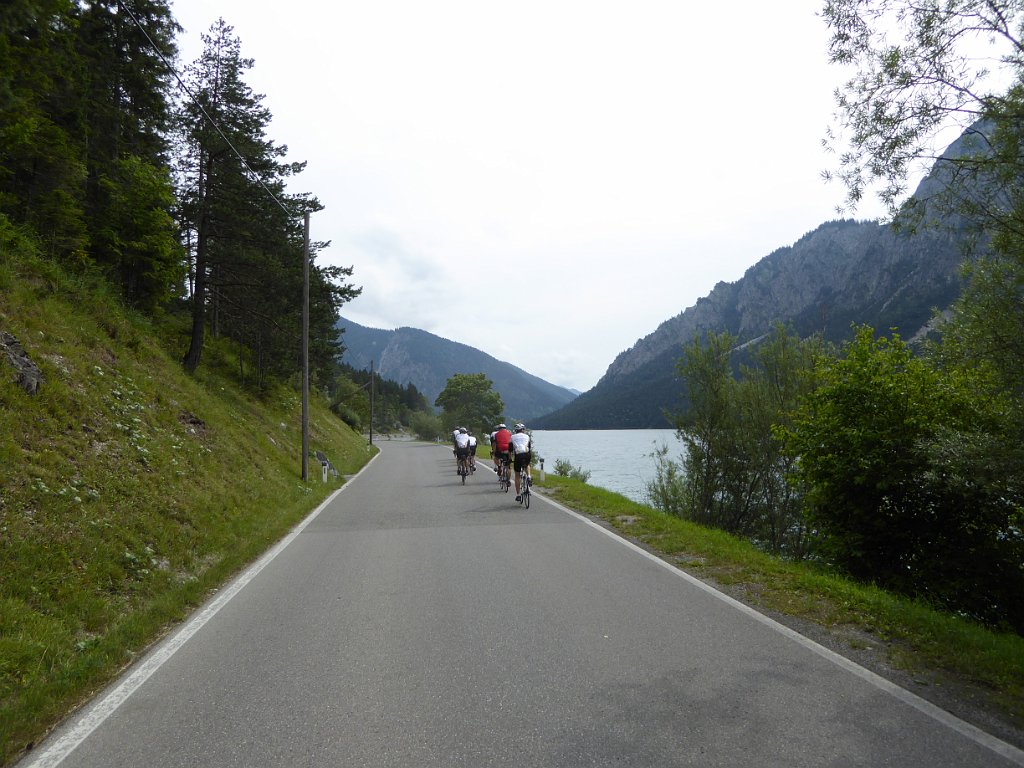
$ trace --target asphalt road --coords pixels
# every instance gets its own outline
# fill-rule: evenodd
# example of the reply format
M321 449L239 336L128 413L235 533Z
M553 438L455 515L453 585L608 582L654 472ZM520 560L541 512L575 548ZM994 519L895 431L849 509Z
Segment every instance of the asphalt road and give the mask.
M82 767L253 766L566 766L872 766L979 768L1024 765L1024 754L966 726L706 588L604 531L535 495L528 511L499 490L493 473L482 468L461 487L450 449L419 443L383 442L381 455L298 530L115 685L38 748L24 765Z

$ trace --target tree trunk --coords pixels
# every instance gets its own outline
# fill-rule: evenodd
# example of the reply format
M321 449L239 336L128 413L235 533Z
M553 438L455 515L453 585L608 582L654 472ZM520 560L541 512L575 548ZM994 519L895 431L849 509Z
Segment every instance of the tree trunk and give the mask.
M200 223L197 241L195 267L195 287L192 297L192 329L189 349L183 358L182 362L186 371L191 374L198 367L203 349L205 333L206 312L207 276L207 243L205 217Z
M194 271L194 287L192 295L192 328L189 348L182 360L183 366L188 373L194 373L199 364L205 339L206 305L206 298L208 290L208 234L209 224L207 214L207 180L210 176L213 160L211 156L204 159L200 158L198 186L199 202L199 215L196 230L196 241Z
M211 282L216 288L212 291L206 291L210 294L209 311L210 319L212 327L211 332L213 338L216 339L220 338L220 309L221 305L220 296L220 292L216 289L221 283L220 276L215 266L211 271Z

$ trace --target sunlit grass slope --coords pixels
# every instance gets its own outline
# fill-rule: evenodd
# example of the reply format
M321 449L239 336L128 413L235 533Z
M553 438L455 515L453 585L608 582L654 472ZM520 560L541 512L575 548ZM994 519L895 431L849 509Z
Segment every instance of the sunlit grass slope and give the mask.
M0 352L0 764L6 764L76 704L106 681L213 589L282 536L342 482L341 478L322 483L319 463L311 460L311 483L301 483L301 403L295 387L282 386L258 396L238 386L238 362L225 347L211 344L195 377L186 375L177 361L184 330L171 318L155 321L125 309L103 283L69 276L37 256L33 245L0 221L0 331L14 334L46 378L39 392L30 396L17 384L14 369ZM311 404L310 449L323 451L343 475L353 473L371 457L371 449L314 396Z

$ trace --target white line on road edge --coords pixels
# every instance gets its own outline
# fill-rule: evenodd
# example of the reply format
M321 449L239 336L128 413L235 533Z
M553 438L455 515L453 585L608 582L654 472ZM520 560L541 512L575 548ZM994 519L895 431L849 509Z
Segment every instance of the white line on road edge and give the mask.
M103 698L91 706L70 728L44 747L39 754L32 754L24 768L55 768L112 714L193 636L268 565L343 491L370 466L380 453L378 452L361 470L330 496L288 534L195 614L175 633L156 648L134 671Z
M739 610L828 660L982 746L1018 765L1024 766L1024 751L992 735L944 710L928 701L808 638L727 595L659 557L649 552L615 532L596 523L592 520L539 493L538 496L561 511L574 517L614 540L624 545L722 601Z

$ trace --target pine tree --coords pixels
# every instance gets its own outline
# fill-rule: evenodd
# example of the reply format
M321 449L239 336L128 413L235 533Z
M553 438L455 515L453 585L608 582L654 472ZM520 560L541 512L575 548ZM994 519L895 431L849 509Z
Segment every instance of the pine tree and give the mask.
M84 208L85 165L80 150L81 125L76 88L79 68L75 49L74 4L69 0L13 0L0 6L0 210L15 222L33 228L50 253L57 256L84 255L87 242Z
M166 0L94 0L81 6L76 32L83 100L84 137L83 148L87 172L85 207L92 257L120 284L129 302L148 308L164 300L178 287L184 270L172 215L173 191L170 179L167 137L170 115L171 68L176 52L174 37L179 29Z
M14 0L0 9L0 210L17 222L32 227L52 255L74 264L96 265L109 272L132 302L148 308L167 297L181 278L182 263L170 211L174 201L167 168L168 62L174 56L173 36L177 28L165 0L136 0L132 6L114 2L75 3L70 0Z
M318 200L308 194L290 195L285 192L286 181L303 170L304 163L286 163L287 146L275 144L266 134L272 116L259 95L252 92L243 77L254 62L241 56L241 44L226 21L219 19L204 38L204 53L188 70L189 89L196 99L183 105L179 114L181 150L178 170L181 224L190 258L190 286L192 305L192 328L189 347L182 362L192 372L199 364L207 332L228 336L248 351L258 385L269 375L287 374L299 368L302 298L302 214L323 209ZM352 269L310 265L310 335L311 367L329 369L338 353L335 324L340 305L359 291L342 281L352 275ZM311 260L323 244L311 243ZM245 375L244 359L239 370Z
M233 152L253 150L248 137L261 135L271 116L241 77L254 62L241 56L241 45L232 28L221 18L203 35L204 49L201 57L188 68L187 82L195 100L186 101L179 112L178 125L183 139L178 161L178 178L181 224L190 258L190 288L192 307L192 329L189 347L182 362L190 372L195 370L201 358L211 306L220 272L229 259L233 243L242 242L242 204L251 193L246 163Z

